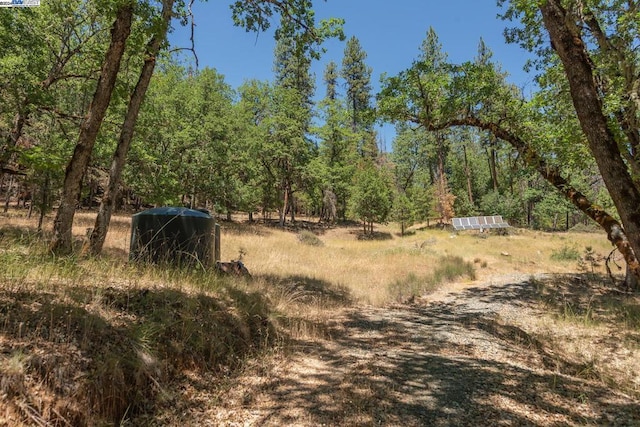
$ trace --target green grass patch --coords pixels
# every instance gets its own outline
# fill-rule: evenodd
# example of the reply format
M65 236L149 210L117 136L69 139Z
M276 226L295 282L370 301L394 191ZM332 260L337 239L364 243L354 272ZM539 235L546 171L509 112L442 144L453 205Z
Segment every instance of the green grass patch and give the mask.
M395 281L388 286L388 291L392 299L398 302L405 302L417 297L430 293L436 290L444 284L451 282L462 277L466 277L472 280L476 277L473 263L465 261L460 257L456 256L447 256L437 259L438 266L431 275L419 276L413 273L409 273L406 277Z
M579 324L585 327L592 327L601 323L594 318L594 312L593 301L589 300L585 305L580 305L565 301L562 306L558 317L563 321L575 324Z
M297 236L300 242L306 245L320 247L325 245L320 238L312 232L307 230L302 230Z
M640 305L636 304L624 304L620 309L620 314L626 327L633 330L640 331Z
M472 280L476 279L475 270L473 263L464 261L460 256L447 256L439 259L438 266L433 275L434 282L438 284L446 283L465 276Z
M557 261L576 261L580 260L580 253L575 246L567 245L563 245L562 247L556 250L552 251L551 255L551 259Z

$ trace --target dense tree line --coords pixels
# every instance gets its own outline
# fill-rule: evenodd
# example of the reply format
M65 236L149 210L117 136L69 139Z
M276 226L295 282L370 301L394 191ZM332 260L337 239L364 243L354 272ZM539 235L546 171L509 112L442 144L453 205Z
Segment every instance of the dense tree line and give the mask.
M249 81L235 89L214 69L198 69L191 61L169 54L166 36L173 26L188 22L188 4L171 0L138 2L66 0L27 10L3 10L0 16L0 163L5 188L19 164L41 214L56 205L54 250L70 251L72 215L87 189L88 168L108 171L89 250L98 255L121 189L150 205L180 204L207 208L224 217L242 211L251 219L276 214L281 225L300 214L313 215L327 221L358 219L370 233L374 223L397 220L403 233L411 223L437 219L445 222L455 215L500 214L513 223L543 229L565 228L589 217L602 226L638 275L640 269L634 255L640 251L640 218L638 198L639 91L637 6L634 1L500 2L506 20L517 20L516 27L505 30L508 40L534 52L537 92L526 98L493 60L490 47L479 39L477 56L462 64L451 63L433 28L427 30L423 42L417 41L416 60L396 76L385 76L379 93L373 93L366 52L355 34L345 41L342 63L328 62L318 88L310 64L321 58L321 43L326 37L341 36L340 20L315 23L310 0L230 2L233 20L250 31L278 25L273 81ZM381 148L375 123L394 122L397 130L390 153Z

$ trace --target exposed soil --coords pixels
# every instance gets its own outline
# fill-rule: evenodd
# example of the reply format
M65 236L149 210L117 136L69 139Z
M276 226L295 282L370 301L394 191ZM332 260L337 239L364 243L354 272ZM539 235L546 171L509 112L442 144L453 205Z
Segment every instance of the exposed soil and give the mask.
M640 425L640 400L616 390L596 375L589 375L587 367L555 352L527 328L527 320L542 316L550 307L542 307L536 282L523 275L513 275L470 287L441 291L411 305L382 308L366 307L350 308L338 313L328 325L325 339L296 342L292 353L274 356L271 364L248 367L245 373L214 393L200 390L200 406L174 409L171 419L181 418L187 424L222 426L501 426L631 426Z

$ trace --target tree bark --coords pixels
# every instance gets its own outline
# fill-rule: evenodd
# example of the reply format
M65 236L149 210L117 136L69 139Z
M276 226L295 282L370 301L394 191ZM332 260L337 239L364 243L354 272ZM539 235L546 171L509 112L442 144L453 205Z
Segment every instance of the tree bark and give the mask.
M3 213L7 213L9 208L11 195L13 190L14 180L13 175L11 175L10 178L6 191L4 208Z
M162 27L152 37L146 46L145 59L138 81L131 96L115 152L112 160L107 187L101 201L92 232L89 239L89 253L95 256L101 253L109 226L112 213L114 209L118 187L134 133L135 125L155 68L156 58L165 39L172 16L174 0L164 0L162 12Z
M465 172L467 184L467 190L469 203L473 206L474 202L473 198L472 185L471 176L471 172L468 161L467 154L466 145L463 145L463 152L464 158Z
M23 103L24 111L19 111L15 116L13 126L9 134L6 139L0 155L0 171L4 169L4 168L10 160L17 144L17 143L21 136L29 114L29 110L28 108L29 102L27 98Z
M496 141L492 140L487 150L489 165L491 178L493 186L494 191L498 193L498 185L497 164L496 157L495 142Z
M72 227L76 207L80 194L82 179L88 166L97 135L109 105L119 69L121 60L124 53L126 41L130 33L133 14L133 3L128 2L119 8L111 32L111 41L106 54L93 98L81 127L79 137L71 159L66 169L61 200L54 222L54 234L51 248L54 252L67 253L72 252Z
M45 175L44 183L41 188L40 199L39 204L40 202L39 214L38 218L37 231L40 233L42 230L42 226L46 213L47 209L49 205L49 201L50 181L49 174L48 171ZM35 200L32 203L33 206Z
M603 110L603 105L598 90L598 86L594 77L594 68L579 30L574 21L558 0L548 0L540 4L544 24L549 34L554 48L561 60L569 83L571 96L581 127L587 138L590 149L595 159L602 177L615 205L628 238L626 251L640 254L640 192L628 171L614 134L608 125L608 120ZM631 269L637 277L640 277L640 270L632 264Z
M288 187L286 185L283 185L283 196L282 207L279 214L279 226L283 228L284 228L286 219L287 209L289 205L288 197L289 195Z
M288 188L289 193L288 200L289 201L290 217L291 223L294 224L296 220L295 218L296 212L295 200L293 191L290 185Z

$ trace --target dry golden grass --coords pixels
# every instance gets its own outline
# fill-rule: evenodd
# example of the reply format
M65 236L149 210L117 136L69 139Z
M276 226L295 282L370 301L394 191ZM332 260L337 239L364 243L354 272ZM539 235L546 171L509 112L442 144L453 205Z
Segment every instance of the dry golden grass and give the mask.
M33 223L13 214L0 219L0 344L0 425L114 425L151 409L154 405L171 404L176 397L170 391L186 370L223 374L237 368L247 356L277 344L278 336L271 320L270 308L265 298L253 291L242 292L229 281L202 271L193 272L128 264L126 251L129 227L116 221L108 243L108 256L98 259L82 259L75 256L56 257L48 251L46 238L35 233ZM74 231L80 241L91 218L80 214Z
M493 276L507 274L568 273L577 271L577 261L554 259L553 253L568 247L582 255L587 247L591 247L595 253L605 257L612 249L603 233L553 233L512 229L508 236L472 231L456 233L452 231L414 227L408 236L400 237L395 226L380 226L376 228L378 239L360 240L361 231L358 226L315 230L323 246L312 246L300 241L295 231L254 224L237 223L222 223L221 257L223 261L241 258L254 277L287 280L307 279L324 283L339 288L346 288L355 300L376 305L389 303L388 286L411 275L422 277L432 274L442 257L455 256L476 264L476 279L480 281ZM127 260L130 240L130 216L114 216L105 244L104 253L116 264ZM93 213L79 212L74 223L74 235L80 240L93 225ZM35 220L28 220L17 210L10 215L0 218L0 226L4 224L27 229L34 226ZM100 272L100 276L110 276L112 271ZM603 273L604 269L601 264L594 272ZM51 220L47 220L45 231L51 228ZM144 276L135 279L145 281Z
M573 363L573 368L567 373L586 379L594 379L634 396L640 396L640 382L638 361L640 356L640 299L638 295L621 293L607 283L600 281L598 277L593 277L587 282L583 276L557 276L550 279L536 281L540 300L548 313L548 316L522 319L517 323L534 333L544 341L550 349Z
M358 240L359 228L333 228L318 235L325 245L319 247L306 245L297 240L295 233L274 228L250 227L248 232L234 232L222 224L222 259L235 259L240 252L245 253L243 260L253 274L280 277L306 277L347 288L357 300L376 305L389 303L387 286L412 274L421 277L432 273L443 256L456 256L477 264L477 281L496 275L507 274L564 273L576 271L577 262L551 259L552 254L564 246L573 247L581 254L588 245L601 255L608 255L610 246L603 233L548 233L533 231L517 230L506 236L482 234L473 231L458 233L433 229L417 230L411 236L399 237L396 229L390 226L377 227L377 231L385 237L379 240Z
M49 253L41 235L34 234L36 219L25 219L24 211L14 210L0 217L0 307L7 307L0 315L0 409L0 424L28 425L40 423L79 424L101 422L115 423L166 407L176 408L191 402L178 391L187 389L197 401L199 388L210 387L208 379L232 373L261 350L278 348L284 343L303 343L330 338L326 323L336 312L356 304L380 306L398 302L393 290L403 286L420 293L427 288L410 288L417 282L430 280L448 259L475 267L475 280L462 273L455 283L435 283L448 289L461 289L500 275L550 273L580 273L578 262L553 255L560 253L584 253L587 246L604 257L611 249L603 233L548 233L518 230L502 235L415 228L408 237L400 237L393 226L377 227L375 239L361 240L360 227L311 228L323 245L312 245L295 230L238 222L222 224L222 261L241 258L255 279L220 278L207 272L193 272L128 264L130 217L114 216L102 258L56 257ZM616 359L616 366L603 364L598 354L586 351L595 338L575 344L575 350L563 344L578 336L610 332L590 323L579 325L589 332L575 332L575 319L591 319L590 315L572 315L565 305L564 316L540 319L539 334L561 352L574 355L585 367L601 373L603 379L616 377L637 367L626 359ZM93 213L78 212L73 233L80 242L93 224ZM617 319L637 331L640 319L628 305L627 314ZM561 300L557 293L548 301L551 308ZM44 239L50 233L51 217L45 222ZM626 390L637 390L633 384L626 384ZM604 268L598 265L593 272L602 273Z

